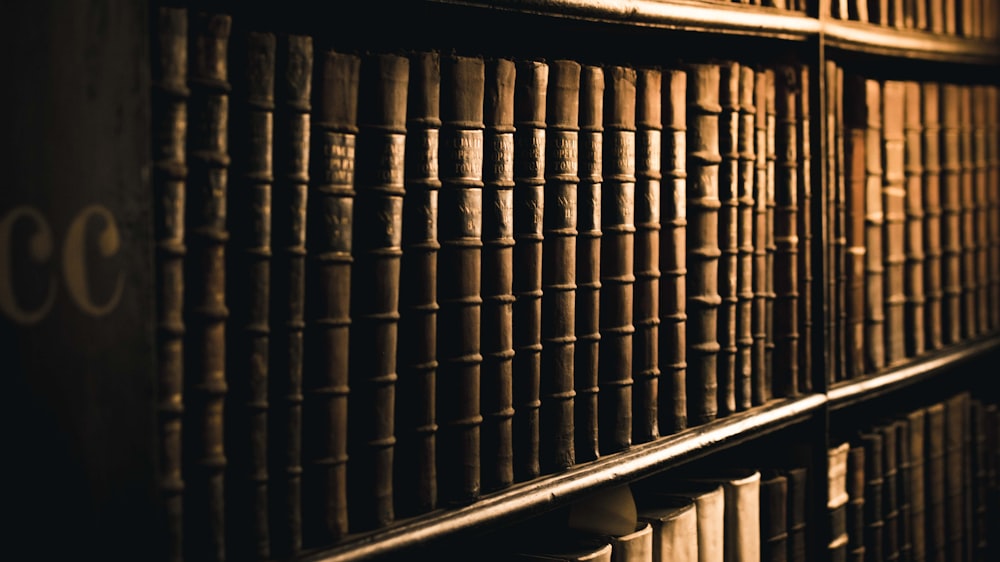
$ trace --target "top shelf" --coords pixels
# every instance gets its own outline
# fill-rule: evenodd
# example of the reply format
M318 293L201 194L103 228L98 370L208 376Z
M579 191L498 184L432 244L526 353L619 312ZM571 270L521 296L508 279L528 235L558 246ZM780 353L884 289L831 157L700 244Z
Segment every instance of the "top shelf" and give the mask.
M971 63L997 63L1000 59L1000 43L965 38L957 36L944 36L922 31L893 29L871 24L850 21L828 20L822 22L822 31L826 45L849 51L914 59L944 62Z

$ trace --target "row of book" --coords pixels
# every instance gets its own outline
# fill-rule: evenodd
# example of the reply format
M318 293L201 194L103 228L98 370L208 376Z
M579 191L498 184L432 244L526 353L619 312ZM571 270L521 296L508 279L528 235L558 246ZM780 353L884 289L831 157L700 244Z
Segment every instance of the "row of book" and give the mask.
M173 560L287 556L443 506L465 504L491 492L811 389L811 257L810 194L808 70L803 66L716 62L649 68L559 60L494 59L475 55L346 52L315 44L309 36L244 29L228 15L162 7L152 36L153 124L161 472Z
M943 346L969 340L1000 329L1000 122L998 118L999 89L995 85L942 83L934 81L885 80L847 70L830 61L825 68L828 83L827 154L830 188L826 211L830 227L828 275L831 299L833 367L828 375L831 382L875 372Z
M831 0L829 7L831 16L836 19L856 21L903 30L917 30L943 35L980 39L996 39L1000 33L1000 3L995 0Z
M972 397L969 392L961 392L940 401L876 423L830 450L829 509L831 536L829 547L831 559L857 561L874 560L983 561L996 559L997 547L990 539L995 537L1000 514L1000 483L997 476L1000 417L996 404Z

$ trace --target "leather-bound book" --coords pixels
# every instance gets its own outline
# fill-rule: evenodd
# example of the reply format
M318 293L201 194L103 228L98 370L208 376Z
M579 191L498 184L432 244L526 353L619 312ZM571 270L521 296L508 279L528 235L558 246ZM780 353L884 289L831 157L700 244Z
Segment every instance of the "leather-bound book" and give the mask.
M987 112L986 86L980 85L968 86L971 90L972 154L973 206L974 210L975 230L974 237L975 241L976 295L976 333L986 333L990 331L991 305L995 307L998 303L990 301L991 283L989 258L990 250L990 234L989 217L990 213L987 152L988 117ZM998 187L994 186L992 190L996 191Z
M900 516L899 509L900 501L898 484L899 480L899 470L897 454L897 436L893 422L887 422L877 426L873 430L881 435L882 443L882 453L881 457L882 469L882 542L884 560L891 561L899 560L900 555L900 543L899 539L900 523Z
M233 65L232 180L227 212L231 235L227 267L229 272L227 292L232 324L227 343L228 363L231 367L228 382L233 405L227 412L227 456L233 467L227 489L227 532L230 537L230 556L264 560L270 557L268 482L268 382L271 231L271 191L273 180L273 124L275 69L275 38L273 34L240 29L234 36Z
M225 556L225 470L224 412L227 391L225 334L227 322L225 249L228 238L226 214L230 156L228 131L230 88L228 52L232 19L224 14L199 12L191 17L188 53L188 84L189 90L187 150L188 179L185 192L184 244L187 249L184 286L185 339L184 344L184 380L183 469L185 488L184 515L184 544L188 555L206 560L223 560Z
M756 154L755 149L755 108L753 99L755 74L752 66L742 65L739 69L739 118L737 142L738 164L737 195L738 199L737 220L737 284L736 339L737 350L735 370L735 401L737 411L746 410L753 406L752 377L753 318L754 232L754 191Z
M777 84L776 71L770 67L765 69L766 82L765 99L765 117L766 129L764 146L765 150L765 266L766 277L764 288L765 341L764 352L764 377L769 398L774 395L774 358L776 342L775 319L775 262L777 247L775 232L777 161Z
M513 378L512 363L514 354L512 337L513 275L513 181L514 139L513 103L516 72L514 61L498 58L485 61L483 182L482 325L481 341L483 360L481 371L481 404L483 419L481 432L482 474L483 490L490 491L505 488L513 482L512 400Z
M484 107L484 62L481 57L452 55L441 57L441 121L439 157L441 188L439 198L439 238L441 246L438 265L438 289L439 312L438 327L438 370L436 400L438 425L437 456L438 487L441 501L451 504L467 503L478 498L481 490L480 457L480 428L482 420L480 407L481 329L481 282Z
M992 187L988 188L986 203L980 203L988 205L989 245L989 271L990 287L989 291L990 329L994 331L1000 329L1000 189L995 188L1000 184L1000 97L997 86L986 86L986 112L987 129L986 133L987 185Z
M958 12L958 1L936 0L932 0L932 6L935 1L942 1L943 5L942 13L943 25L943 33L946 35L954 35L958 34L960 28L957 19L959 15Z
M905 83L894 80L887 80L883 83L882 100L882 170L883 246L882 250L884 277L884 293L885 343L884 352L886 365L892 365L905 358L905 335L907 328L904 322L906 295L904 276L906 259L905 246L906 213L905 190L905 140L904 131Z
M846 528L848 536L847 551L847 560L854 562L864 562L866 553L865 544L865 451L864 445L856 444L849 448L847 461L846 490L849 498L847 506L846 521Z
M396 443L394 458L395 479L393 485L396 516L406 517L431 510L437 505L435 388L437 368L437 314L438 192L440 185L438 160L440 119L440 55L432 51L411 53L407 100L406 143L404 165L405 193L403 197L402 254L400 265L399 332L397 351L397 396L395 414Z
M398 334L402 221L409 58L393 54L371 54L362 59L359 80L358 125L355 172L355 216L353 238L354 260L351 287L351 348L349 363L349 385L351 392L349 415L348 466L350 529L360 531L387 525L394 520L392 485L395 436L394 417Z
M923 217L923 239L925 244L924 287L926 295L925 314L925 345L928 350L939 349L943 343L943 290L942 209L940 143L939 95L940 89L936 82L924 82L919 85L921 90L922 152L923 168L922 173Z
M924 205L922 184L923 174L921 95L920 82L908 81L904 85L904 117L905 221L904 237L905 262L903 276L905 300L903 323L906 328L903 335L906 356L920 355L925 349L925 325L924 258Z
M967 504L965 494L969 484L966 474L967 462L964 443L968 424L968 405L969 395L963 392L944 400L944 490L945 559L950 560L965 560L967 554L966 535L969 523L966 511Z
M577 205L580 64L569 60L554 60L549 63L549 73L546 116L545 169L543 234L541 324L542 341L540 391L540 469L546 473L566 469L575 463L574 442L574 377Z
M885 497L883 458L885 452L882 434L876 428L869 432L860 434L858 438L865 450L865 538L866 560L883 560L886 554L885 543Z
M183 559L183 509L184 479L182 457L182 429L184 421L184 261L186 250L184 237L187 164L185 146L187 135L188 61L188 11L182 8L162 7L157 9L150 48L152 165L153 215L156 250L156 270L157 392L158 452L160 459L159 489L162 500L166 533L164 560L178 562Z
M604 73L600 66L585 65L581 69L579 108L579 152L577 200L576 317L576 339L574 366L574 383L576 395L574 404L575 450L577 461L583 462L595 459L599 456L598 428L598 369L600 342L600 282L601 224L601 190L603 178L602 146L603 128Z
M947 3L943 0L927 0L927 12L928 28L932 33L939 34L945 34L944 10L945 12L944 4Z
M942 263L942 288L943 292L942 317L943 343L950 344L960 341L962 334L962 309L961 302L963 281L961 264L962 248L962 234L960 110L961 99L959 86L952 84L943 84L940 88L940 107L941 123L939 144L940 148L940 188L942 215L941 223Z
M866 109L865 140L865 204L864 208L866 257L865 264L865 299L864 314L865 364L866 372L877 372L886 365L884 287L885 256L884 241L885 217L882 190L884 178L882 124L882 84L877 80L866 78L864 104Z
M698 541L698 519L695 501L689 497L675 497L673 498L662 498L644 507L640 507L637 515L639 520L650 523L652 536L652 557L654 561L699 562Z
M804 562L808 559L810 546L807 533L809 529L808 520L808 512L810 508L809 491L811 484L809 480L809 468L805 466L782 469L782 473L787 479L787 516L788 550L787 559L791 562Z
M788 502L788 481L786 477L778 473L763 474L760 483L760 560L768 562L783 562L788 560L788 516L787 512Z
M724 493L724 559L728 562L745 562L761 560L761 491L762 473L755 469L736 468L713 471L706 475L702 474L689 478L692 483L716 483L721 485Z
M974 337L978 332L977 316L980 304L977 299L979 290L976 262L977 254L976 221L977 217L974 179L973 126L971 85L958 85L959 103L959 159L961 254L960 258L961 284L961 338L966 339Z
M721 158L718 175L718 189L720 204L718 215L718 241L720 253L718 265L718 290L721 301L718 311L717 338L720 346L717 375L718 393L717 416L723 417L736 411L735 373L737 346L737 296L738 236L738 202L739 154L738 149L739 119L740 67L739 63L728 61L719 64L720 76L719 103L722 109L719 118L719 151Z
M671 479L667 482L639 495L640 509L644 509L648 506L683 503L693 501L695 508L697 532L697 562L725 562L726 498L723 483L716 481L693 481L685 479Z
M810 98L811 90L808 64L801 64L796 69L798 87L795 100L797 113L796 128L798 165L797 170L797 195L799 211L796 217L796 223L800 251L798 255L798 279L799 283L798 316L800 324L798 346L798 384L800 393L812 392L813 336L813 297L816 290L813 274L813 223L811 142Z
M865 266L867 259L865 212L865 186L866 182L865 155L866 116L868 109L865 102L865 79L857 75L849 75L844 82L844 134L845 218L846 250L845 261L846 285L844 306L846 310L845 373L848 379L858 377L866 372L865 361L866 347L874 343L865 340Z
M686 362L686 323L687 319L686 284L687 265L686 252L686 228L687 224L686 199L686 158L687 109L686 104L687 74L684 70L664 69L661 73L661 115L663 122L662 172L663 176L661 204L661 290L660 301L661 309L660 352L661 378L659 420L660 432L665 435L681 431L687 427Z
M828 295L825 310L828 347L827 362L829 370L826 377L828 384L846 379L846 319L848 314L846 300L847 261L846 234L846 173L844 150L845 125L843 110L843 70L833 61L827 61L826 66L825 99L829 109L826 113L826 157L828 164L826 168L826 197L824 207L826 212L828 259L825 266Z
M986 429L987 419L985 403L978 399L971 399L969 403L969 428L971 449L967 455L972 479L969 484L972 490L969 510L972 516L970 533L971 542L970 559L983 561L989 559L990 551L990 536L989 527L991 506L989 498L989 473L987 458L990 452Z
M661 218L660 214L662 125L661 98L662 75L659 69L643 68L637 70L636 103L635 212L634 269L635 278L633 312L635 331L633 338L633 405L632 442L643 443L659 437L658 416L660 371L659 348L660 308L660 240Z
M910 559L914 562L924 562L927 558L927 531L925 482L926 478L926 446L925 442L926 430L926 414L922 407L906 414L909 466L910 476L906 492L909 496L910 514L910 534L911 554Z
M781 397L793 397L799 394L799 297L800 291L798 262L800 257L797 219L799 212L798 201L797 110L796 97L799 86L797 74L792 66L781 66L775 71L776 141L776 154L780 155L776 161L775 184L774 238L775 242L774 273L775 300L773 316L775 348L774 362L777 367L773 374L773 395Z
M548 65L539 61L523 60L516 63L514 110L514 235L512 288L515 299L513 306L513 416L514 476L516 481L528 480L539 475L539 396L541 347L542 245L543 234L545 118L548 77Z
M892 430L895 434L896 447L895 454L897 461L897 473L896 488L898 515L898 533L899 555L900 560L912 560L912 515L911 494L912 468L910 451L909 425L906 419L896 419L892 424Z
M947 437L945 433L945 403L939 402L926 407L925 445L926 449L925 465L926 537L926 559L932 562L942 562L948 559L946 525L947 514L946 505L946 468L945 445Z
M285 449L272 451L277 463L272 473L284 479L280 503L273 507L276 517L274 537L283 536L280 552L291 556L302 548L302 527L307 527L312 543L326 544L343 536L348 530L347 487L348 418L347 414L351 279L353 240L354 179L360 58L354 54L322 49L316 54L314 106L307 221L308 292L310 304L306 321L309 354L302 373L301 390L288 384L272 385L274 402L282 398L284 420L301 419L301 427L273 425L272 439L284 443ZM273 292L278 290L278 280L287 276L272 276ZM284 371L272 370L272 379Z
M766 100L769 85L768 74L762 69L755 69L753 101L755 108L755 178L753 186L754 205L753 210L753 294L751 326L753 343L751 350L751 395L753 405L765 404L771 397L770 378L766 368L766 340L769 321L767 314L767 288L769 273L767 266L767 123Z
M696 426L715 420L717 413L717 361L720 348L717 335L717 320L720 303L718 276L718 263L720 255L718 232L719 196L719 116L721 109L719 103L720 67L714 64L695 64L688 67L687 103L688 107L687 164L688 168L687 191L688 224L687 249L688 266L687 281L688 314L687 335L687 400L689 425Z
M847 527L847 514L849 499L847 488L848 455L850 448L850 442L844 442L827 450L828 461L827 466L827 532L826 536L829 541L825 547L831 562L844 562L847 558L849 538Z
M634 261L635 222L634 218L636 127L635 119L637 75L635 69L619 66L605 67L604 127L603 150L604 178L602 189L601 299L600 314L601 347L599 357L599 440L602 454L623 450L631 445L632 429L632 365Z

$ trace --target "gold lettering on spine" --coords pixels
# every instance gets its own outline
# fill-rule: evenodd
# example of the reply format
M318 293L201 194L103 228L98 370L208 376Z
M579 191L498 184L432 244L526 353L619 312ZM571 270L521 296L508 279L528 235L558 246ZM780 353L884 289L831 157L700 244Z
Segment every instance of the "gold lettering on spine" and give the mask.
M545 159L555 164L555 168L550 170L550 174L558 179L563 175L568 180L575 181L578 171L578 135L576 131L568 131L549 129L548 134L549 141L548 146L549 153Z
M513 133L498 133L489 136L488 142L491 146L491 150L490 154L496 158L492 161L488 162L490 169L484 171L485 177L494 182L509 182L513 181L514 174L513 167L513 150L514 138Z
M516 150L519 156L515 163L518 167L517 176L521 179L542 179L545 167L545 155L546 133L545 129L535 129L530 131L532 135L519 135L517 139L518 145Z
M41 305L33 310L27 310L21 307L14 293L12 258L13 228L20 219L27 219L33 222L38 229L28 244L29 253L33 261L43 264L52 257L54 243L52 231L44 217L36 210L30 207L22 206L13 208L0 223L0 309L15 322L26 325L35 324L46 316L54 304L56 288L56 280L52 277L46 299Z
M323 153L327 163L323 169L325 176L322 180L325 184L348 185L353 184L355 153L355 135L331 132L325 132L323 142Z
M117 253L121 246L121 239L112 212L99 205L91 205L84 208L72 221L67 232L62 261L67 288L76 304L86 313L96 317L104 316L116 307L121 298L124 287L124 276L120 272L112 295L103 305L93 302L88 279L85 247L86 239L86 227L91 217L103 219L104 227L98 239L98 250L101 256L107 258Z
M373 153L378 155L378 165L373 168L376 174L375 183L393 186L402 186L404 179L405 134L384 134L371 139L378 144Z
M635 159L636 153L635 132L618 130L609 135L611 145L609 149L610 154L614 156L616 161L612 169L618 170L618 176L627 181L634 179L635 171Z
M483 142L483 130L461 130L449 132L453 133L445 140L446 144L443 151L447 158L442 158L441 165L444 169L442 176L458 182L467 181L477 182L482 180Z
M438 178L438 156L439 138L437 129L426 129L415 134L417 140L416 153L410 157L415 157L416 161L414 174L415 178Z

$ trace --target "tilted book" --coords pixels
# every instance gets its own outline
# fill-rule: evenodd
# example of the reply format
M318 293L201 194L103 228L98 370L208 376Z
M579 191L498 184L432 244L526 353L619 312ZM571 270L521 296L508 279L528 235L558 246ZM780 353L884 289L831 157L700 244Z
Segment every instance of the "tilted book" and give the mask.
M827 537L829 541L826 546L831 562L842 561L846 560L849 538L846 524L849 498L847 491L848 454L851 446L849 442L844 442L827 450L828 463L827 484Z

